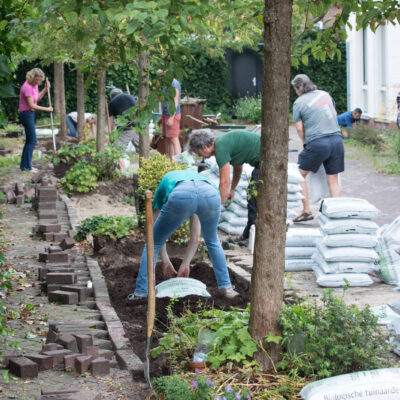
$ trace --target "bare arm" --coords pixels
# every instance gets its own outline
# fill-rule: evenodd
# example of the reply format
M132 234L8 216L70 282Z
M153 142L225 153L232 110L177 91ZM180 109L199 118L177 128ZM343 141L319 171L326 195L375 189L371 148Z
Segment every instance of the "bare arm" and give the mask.
M27 97L26 98L27 102L30 108L34 110L43 111L51 112L53 111L53 107L45 107L39 106L36 104L34 104L33 97L29 96Z
M111 129L114 130L116 129L115 122L115 117L112 115L110 115L110 121Z
M219 187L221 199L221 204L223 204L227 199L229 195L230 181L230 163L228 162L219 170L220 174L220 180Z
M39 92L38 101L39 101L43 98L47 91L47 88L51 89L50 88L50 83L47 81L45 81L44 88Z
M297 121L295 125L297 133L303 144L304 144L305 139L304 130L303 122L301 121Z
M235 190L240 180L242 172L242 165L238 165L240 166L233 166L233 174L231 186L229 196L230 199L233 200L235 194Z

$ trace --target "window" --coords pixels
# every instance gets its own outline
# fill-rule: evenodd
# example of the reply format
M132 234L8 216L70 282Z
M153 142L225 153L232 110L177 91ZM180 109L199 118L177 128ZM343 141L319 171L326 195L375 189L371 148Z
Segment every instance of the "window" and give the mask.
M363 63L363 84L366 85L368 84L368 77L367 58L368 54L367 53L367 30L365 29L363 29L362 34L362 41L363 59L362 57Z

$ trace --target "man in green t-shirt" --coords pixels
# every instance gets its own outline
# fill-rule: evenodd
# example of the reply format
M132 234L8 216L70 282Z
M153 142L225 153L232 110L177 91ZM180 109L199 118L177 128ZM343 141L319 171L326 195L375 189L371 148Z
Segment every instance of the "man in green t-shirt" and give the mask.
M218 164L220 180L219 187L222 205L228 199L233 200L235 194L235 190L241 177L243 164L247 163L254 167L249 188L249 193L253 192L254 185L258 181L259 169L260 145L260 135L244 130L233 130L219 137L215 137L210 129L201 129L191 133L189 140L189 150L195 153L202 157L208 158L214 155ZM246 241L249 237L250 227L255 223L256 215L256 200L253 195L248 201L248 221L240 239ZM232 183L230 179L230 166L233 165L233 172Z

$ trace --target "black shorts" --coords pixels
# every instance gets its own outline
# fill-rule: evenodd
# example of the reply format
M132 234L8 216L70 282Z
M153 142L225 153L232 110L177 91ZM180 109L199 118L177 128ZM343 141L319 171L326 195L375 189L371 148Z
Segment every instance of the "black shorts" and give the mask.
M344 171L344 149L342 137L338 135L329 135L316 139L305 145L303 150L299 155L298 162L300 170L317 172L322 163L323 164L327 175L334 175Z

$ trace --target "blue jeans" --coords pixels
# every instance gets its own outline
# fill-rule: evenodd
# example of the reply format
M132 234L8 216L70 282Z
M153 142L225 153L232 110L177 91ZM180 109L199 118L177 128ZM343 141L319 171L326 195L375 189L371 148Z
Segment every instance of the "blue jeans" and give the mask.
M20 169L23 170L32 170L32 165L31 167L33 152L37 141L35 127L35 111L24 111L20 113L18 113L20 122L24 127L25 131L26 139L21 158Z
M76 137L78 136L77 125L69 115L67 115L66 118L66 123L68 128L67 135L72 137Z
M167 201L163 206L158 217L153 226L154 242L154 263L156 262L159 251L171 234L186 220L194 214L198 215L201 225L202 234L204 238L213 267L217 283L219 289L227 289L232 287L227 268L225 255L218 238L217 231L217 226L220 214L220 197L219 193L213 186L206 182L202 181L182 181L176 185L170 194ZM134 295L140 297L147 297L148 289L147 266L147 246L145 246L142 255Z

